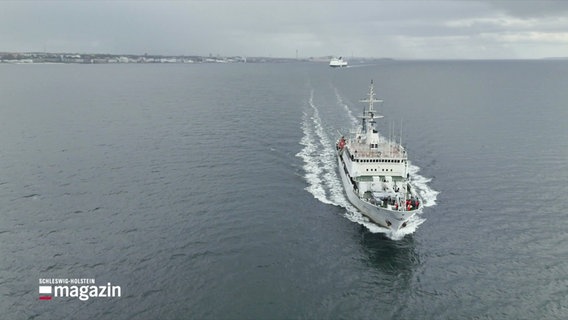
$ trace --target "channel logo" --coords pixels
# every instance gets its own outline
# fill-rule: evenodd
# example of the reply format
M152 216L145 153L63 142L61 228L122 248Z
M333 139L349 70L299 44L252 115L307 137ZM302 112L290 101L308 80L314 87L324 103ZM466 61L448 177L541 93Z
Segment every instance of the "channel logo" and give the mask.
M109 282L105 285L101 285L97 286L94 279L39 279L39 300L51 300L54 298L76 298L82 301L86 301L92 298L120 298L122 294L122 286L114 285Z

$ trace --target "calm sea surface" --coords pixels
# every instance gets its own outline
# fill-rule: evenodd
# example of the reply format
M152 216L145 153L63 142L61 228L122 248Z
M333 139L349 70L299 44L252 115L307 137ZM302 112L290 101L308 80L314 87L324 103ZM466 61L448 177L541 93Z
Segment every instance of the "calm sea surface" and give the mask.
M387 61L374 65L355 65L337 71L321 64L75 65L0 65L0 318L12 319L568 319L568 61ZM375 82L385 119L378 124L383 135L403 128L403 144L408 148L413 167L412 179L419 185L427 206L405 235L390 235L370 224L348 204L343 194L333 154L334 139L351 128L363 108L357 101L365 96L371 78ZM95 278L97 285L120 285L121 298L60 298L40 302L38 291L39 279Z

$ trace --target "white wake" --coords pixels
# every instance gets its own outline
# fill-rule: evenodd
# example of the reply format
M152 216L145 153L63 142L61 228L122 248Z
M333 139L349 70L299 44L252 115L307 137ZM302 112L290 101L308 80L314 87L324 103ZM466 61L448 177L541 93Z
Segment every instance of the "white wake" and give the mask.
M306 190L310 192L314 197L324 203L344 206L345 200L340 180L336 173L335 154L333 143L325 132L321 119L319 115L319 111L313 100L314 92L312 89L308 103L309 107L303 114L302 124L303 136L299 143L305 147L296 155L304 160L304 164L305 178L308 183Z
M304 163L303 167L308 185L305 189L317 199L323 203L340 206L346 209L345 216L350 220L365 226L370 231L374 233L383 233L392 240L399 240L408 234L414 233L420 224L426 220L418 213L408 222L407 227L396 232L379 226L371 222L356 209L346 198L340 178L336 170L337 166L333 136L326 132L320 116L318 107L314 102L314 90L311 90L309 99L302 118L302 126L303 136L299 143L304 147L296 156L300 157ZM435 205L438 192L431 189L427 184L431 180L418 174L420 167L410 165L410 176L414 184L424 201L423 207L429 207ZM344 108L352 123L356 125L357 121L348 105L344 103L338 90L334 88L338 106Z
M333 87L334 90L338 105L343 107L346 110L347 114L351 121L353 126L357 125L358 121L356 117L353 114L351 110L348 105L344 102L337 88Z

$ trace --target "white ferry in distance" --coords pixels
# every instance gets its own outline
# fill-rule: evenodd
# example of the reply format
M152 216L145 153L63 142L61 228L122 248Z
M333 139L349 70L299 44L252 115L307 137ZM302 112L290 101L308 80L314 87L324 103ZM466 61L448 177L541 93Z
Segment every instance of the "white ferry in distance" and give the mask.
M381 136L375 127L376 119L382 118L374 108L374 104L383 101L375 99L375 95L373 81L371 81L368 97L360 102L366 103L361 120L361 124L346 138L342 136L337 142L336 146L339 169L343 185L349 201L374 223L395 231L405 228L410 218L421 211L423 202L410 179L407 152L401 144Z
M330 61L329 66L332 67L346 67L347 65L347 61L344 61L342 57L338 57L340 58L332 58Z

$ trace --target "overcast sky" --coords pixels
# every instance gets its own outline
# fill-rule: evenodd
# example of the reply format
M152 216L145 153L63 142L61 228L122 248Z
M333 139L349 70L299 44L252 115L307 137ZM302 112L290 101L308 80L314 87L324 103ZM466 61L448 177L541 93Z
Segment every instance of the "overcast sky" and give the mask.
M568 1L450 1L235 1L0 1L0 51L34 51L129 54L198 55L296 57L296 49L300 57L336 55L370 57L385 57L410 59L449 58L523 58L568 57Z

